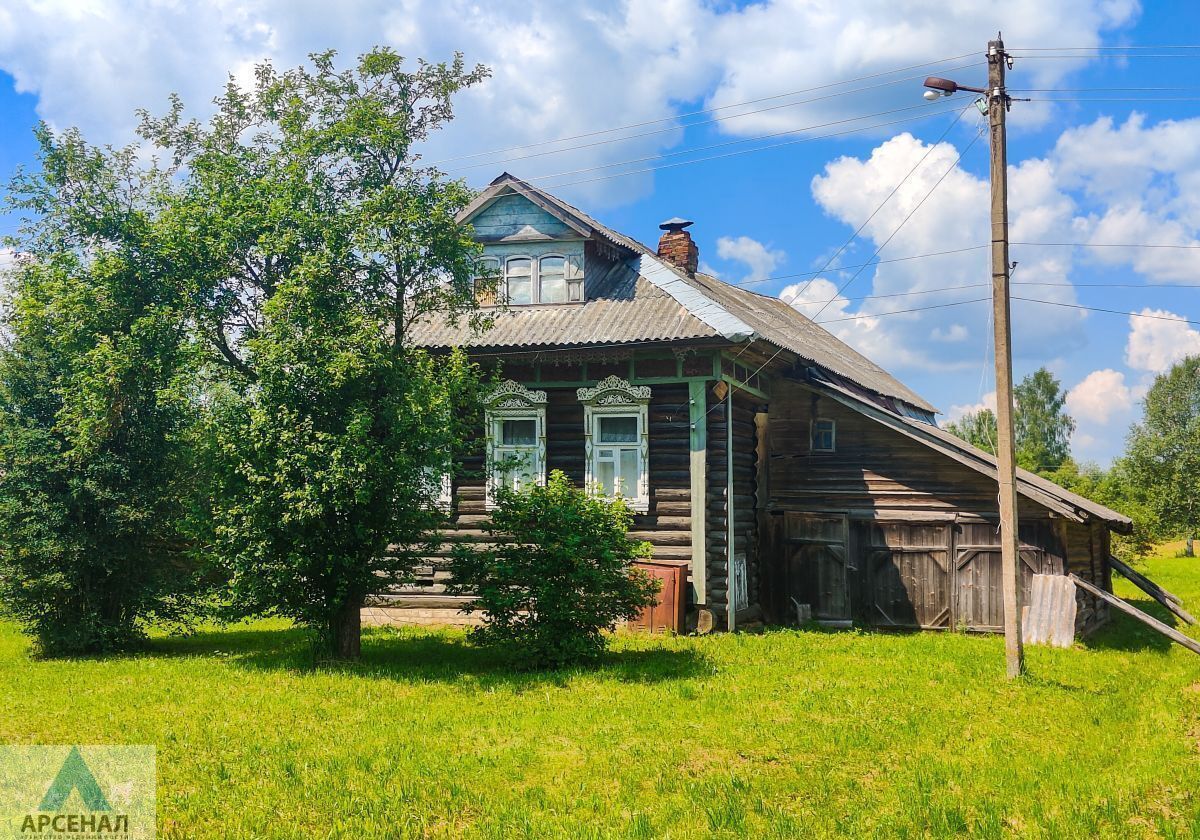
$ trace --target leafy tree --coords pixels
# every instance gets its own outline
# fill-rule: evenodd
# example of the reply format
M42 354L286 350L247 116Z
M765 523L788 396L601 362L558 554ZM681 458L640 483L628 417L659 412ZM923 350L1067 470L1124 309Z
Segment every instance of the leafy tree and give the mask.
M1026 377L1014 387L1014 398L1017 408L1014 417L1014 432L1017 461L1020 466L1035 472L1051 472L1070 458L1070 437L1076 426L1075 421L1064 412L1066 395L1059 382L1044 366Z
M1131 430L1126 459L1132 481L1158 519L1165 535L1194 537L1200 529L1200 355L1181 360L1167 372L1157 377L1144 398L1144 419Z
M134 149L108 150L89 147L75 130L56 135L44 126L37 131L41 168L37 174L19 173L10 186L10 206L27 217L19 235L7 241L21 254L8 280L8 303L3 320L8 344L0 354L0 596L6 609L29 631L45 654L96 652L126 647L137 641L145 619L184 617L191 570L183 528L189 491L186 433L191 421L187 393L190 353L182 301L156 248L154 229L167 174L140 166Z
M1014 387L1014 434L1017 465L1025 469L1043 474L1053 473L1070 459L1070 437L1075 428L1075 421L1064 412L1066 395L1057 379L1044 367L1027 376ZM978 412L968 413L958 420L947 424L946 429L974 446L992 454L996 454L997 418L991 409L983 409Z
M472 631L473 640L506 650L527 667L560 666L594 657L605 649L604 630L611 630L620 619L634 619L642 608L654 604L659 584L639 569L631 568L632 561L649 555L649 545L628 537L631 514L623 499L608 500L574 486L561 471L552 472L545 487L535 485L522 492L499 489L498 506L484 530L496 541L489 547L458 545L453 551L451 592L475 596L467 611L482 610L486 624Z
M460 357L434 360L408 347L405 336L420 317L467 318L482 326L473 284L478 247L455 216L472 198L465 186L421 165L415 147L452 116L452 95L486 77L484 68L465 69L462 59L405 70L403 59L387 49L374 49L347 71L335 70L332 52L313 56L311 65L281 73L264 63L251 90L229 83L208 125L185 121L179 101L161 120L144 116L142 134L171 153L188 175L165 218L171 250L188 289L211 366L224 372L209 422L221 491L215 512L217 552L231 574L234 606L244 611L275 611L315 628L327 655L351 659L359 654L359 608L382 576L403 576L436 526L431 476L445 469L468 434L456 410L472 387L476 371ZM388 554L390 543L408 547Z
M970 412L964 415L957 421L951 422L946 425L946 430L959 437L974 446L995 455L997 434L997 419L995 413L990 409L984 408L977 412Z
M1047 477L1059 485L1129 516L1133 522L1133 528L1128 535L1113 533L1111 537L1111 551L1120 559L1127 563L1135 562L1147 554L1161 537L1159 523L1131 478L1128 460L1122 457L1116 461L1109 470L1104 470L1093 464L1078 465L1069 459Z

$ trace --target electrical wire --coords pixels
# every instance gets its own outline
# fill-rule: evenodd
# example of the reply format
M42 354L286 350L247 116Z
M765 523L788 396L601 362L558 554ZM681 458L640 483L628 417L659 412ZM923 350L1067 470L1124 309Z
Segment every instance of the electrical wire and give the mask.
M1061 302L1051 301L1013 296L1011 300L1017 300L1075 309L1134 317L1183 323L1200 327L1200 322L1179 317L1172 317L1129 312L1118 310Z
M979 245L961 248L868 262L858 264L840 265L812 271L800 272L779 275L742 281L737 283L729 283L729 285L745 286L773 281L818 275L827 271L842 271L851 269L909 261L931 257L964 253L989 247L988 245Z
M920 307L869 314L861 314L839 318L819 321L814 320L815 324L822 325L847 321L885 317L893 315L912 313L959 306L973 303L990 301L990 297L982 297L961 301L951 302Z
M931 144L922 156L899 181L861 224L854 231L851 235L826 262L824 267L806 283L803 288L792 296L792 301L804 294L808 289L850 245L916 171L922 166L932 153L943 141L949 133L971 106L969 104L958 112L954 119L945 129L935 142Z
M1014 242L1009 245L1048 247L1118 248L1174 249L1200 250L1200 244L1137 243L1098 243L1044 242Z
M924 75L901 78L863 87L832 93L820 96L743 112L718 118L677 125L673 124L659 129L555 149L541 151L519 156L449 168L449 172L459 172L484 167L494 167L509 163L632 140L685 129L726 122L735 119L798 106L873 90L897 84L923 79ZM750 142L756 139L762 139L807 129L794 129L755 137L746 138L733 142ZM946 69L944 73L979 66L983 61Z
M883 116L927 108L927 104L918 104L864 115L856 116L794 129L789 129L757 136L726 141L713 144L657 154L578 169L536 176L529 181L541 181L604 170L616 167L658 160L765 140L783 136L794 135L817 129ZM937 114L950 113L954 109L941 109Z
M888 237L877 248L872 257L877 256L890 242L934 193L944 181L957 167L967 153L976 143L983 133L977 133L946 170L920 200L905 216ZM843 284L836 291L811 318L814 322L826 308L863 272L860 268Z
M976 56L977 51L956 56L911 65L816 86L721 106L666 116L660 118L577 134L544 141L489 150L437 160L428 165L435 166L459 160L464 160L494 154L502 154L556 143L565 142L687 118L778 99L878 78L923 67L933 66ZM967 66L978 66L984 62L978 62Z
M756 152L766 151L805 142L815 141L864 132L893 125L917 121L953 113L953 109L946 109L934 113L912 116L890 121L852 128L841 131L789 140L756 148L733 151L692 160L682 161L589 178L547 185L536 179L528 179L531 183L535 183L546 189L559 189L570 186L608 180L715 160L733 157Z

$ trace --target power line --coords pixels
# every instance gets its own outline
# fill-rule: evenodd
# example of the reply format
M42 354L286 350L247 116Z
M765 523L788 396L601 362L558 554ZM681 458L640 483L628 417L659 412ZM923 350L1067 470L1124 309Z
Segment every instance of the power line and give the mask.
M989 301L991 297L981 297L967 300L899 310L893 310L885 312L870 314L862 314L840 318L820 321L813 320L815 324L821 325L861 319L870 319L895 315L926 311L959 306L979 302Z
M731 104L682 113L630 124L521 145L512 146L441 159L430 163L431 166L494 154L500 154L596 136L706 114L816 91L823 90L925 67L957 61L977 55L975 52L911 65L825 84Z
M793 296L793 300L806 292L819 276L826 271L829 267L859 235L871 221L896 194L899 190L917 170L921 167L932 153L941 143L966 112L970 104L961 109L935 142L931 144L922 156L891 190L864 221L857 227L851 235L826 262L822 270L808 281L803 288Z
M1011 245L1047 247L1080 247L1103 248L1132 248L1200 250L1200 244L1137 243L1106 243L1052 242L1010 242Z
M1193 59L1197 58L1198 54L1179 53L1175 54L1169 53L1105 53L1087 54L1037 55L1019 54L1009 51L1010 55L1017 59L1028 60L1068 59L1075 60L1086 58L1178 58Z
M1017 47L1009 48L1008 52L1046 52L1087 51L1115 51L1152 50L1187 49L1200 50L1200 45L1182 44L1184 45L1121 45L1103 46L1099 45L1085 46L1053 47Z
M613 179L732 157L755 152L766 151L800 143L825 139L863 132L898 124L912 122L952 113L954 109L947 109L933 113L913 116L825 134L799 138L756 148L733 151L701 158L632 170L613 174L549 185L538 184L547 189L559 189L569 186ZM527 179L533 183L539 183L540 179Z
M887 238L878 247L872 256L877 256L882 251L932 195L949 175L956 168L966 154L975 144L979 139L982 133L977 133L958 155L954 161L938 179L917 204L906 215ZM863 269L859 269L847 280L821 308L811 319L815 320L861 273Z
M656 154L639 158L625 160L578 169L537 176L529 180L541 181L598 171L615 167L658 160L754 142L782 136L794 135L813 130L876 117L917 110L928 107L924 104L919 104L807 126L746 138L742 138L709 145ZM937 113L949 113L953 109L943 109Z
M988 248L988 244L966 247L888 259L871 261L859 264L841 265L829 267L818 270L777 275L734 283L728 283L732 285L743 286L780 280L818 275L830 271L842 271L851 269L909 261L931 257L958 254Z
M1040 102L1195 102L1200 101L1200 97L1060 97L1056 98L1046 97L1031 97L1023 101Z
M590 148L642 138L689 128L699 127L763 113L798 106L873 90L901 83L922 79L925 75L905 77L863 87L840 91L820 96L742 112L718 118L677 125L673 124L659 129L595 141L582 144L535 152L525 155L449 168L452 173L484 167L492 167L514 162ZM946 68L945 72L979 66L982 62ZM756 138L747 138L734 142L747 142L790 132L782 131ZM802 131L806 129L794 129L790 131Z
M1068 308L1134 317L1183 323L1191 325L1200 326L1200 321L1189 320L1181 317L1172 317L1130 312L1063 302L1040 300L1013 296L1012 300L1018 300Z
M1025 88L1009 87L1009 92L1134 92L1138 91L1157 92L1171 92L1200 91L1198 87L1099 87L1077 88Z
M1025 285L1082 288L1170 288L1189 289L1200 288L1200 284L1164 283L1077 283L1069 282L1063 283L1043 281L1023 281L1013 285Z

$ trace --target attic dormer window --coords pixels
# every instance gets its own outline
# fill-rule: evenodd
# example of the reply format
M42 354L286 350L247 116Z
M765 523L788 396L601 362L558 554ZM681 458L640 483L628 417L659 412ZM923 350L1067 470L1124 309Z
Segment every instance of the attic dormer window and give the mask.
M569 291L567 259L561 255L549 255L538 258L522 256L509 257L505 262L503 284L506 302L511 306L537 304L565 303L569 300L580 300L579 284L575 283L576 293L572 296Z
M521 305L533 303L532 264L532 260L527 257L514 257L507 260L505 268L505 280L506 302L511 305Z

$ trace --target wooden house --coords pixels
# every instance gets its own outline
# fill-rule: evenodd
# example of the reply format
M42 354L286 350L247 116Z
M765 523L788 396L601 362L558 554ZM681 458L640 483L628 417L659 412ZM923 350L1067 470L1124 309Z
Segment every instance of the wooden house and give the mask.
M818 620L837 625L857 621L884 627L1000 630L1002 619L995 460L936 426L934 407L898 380L785 303L697 272L699 254L683 219L666 221L657 249L650 249L543 191L505 173L464 211L509 304L484 333L430 319L413 330L414 343L434 349L464 346L485 367L499 366L503 383L485 404L486 455L452 483L455 524L462 534L478 533L497 484L541 481L551 469L628 498L636 511L635 534L653 544L655 557L687 562L690 626L732 629L750 622L790 622L804 604ZM1019 476L1021 562L1027 586L1034 572L1074 574L1110 590L1109 533L1129 528L1128 518L1022 470ZM461 601L441 591L446 573L434 559L416 582L373 597L364 617L367 622L432 623L463 620ZM1105 619L1107 606L1080 593L1077 626L1084 633Z

